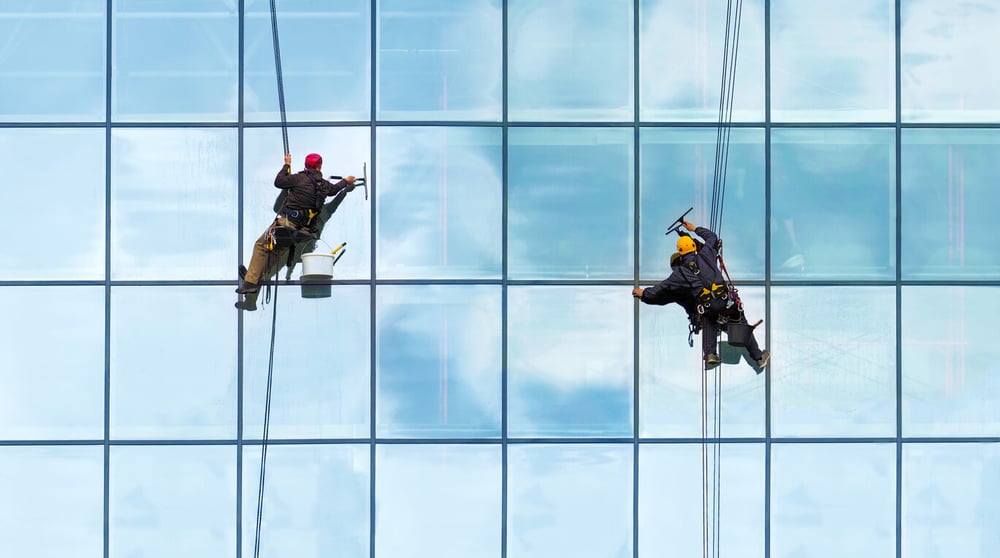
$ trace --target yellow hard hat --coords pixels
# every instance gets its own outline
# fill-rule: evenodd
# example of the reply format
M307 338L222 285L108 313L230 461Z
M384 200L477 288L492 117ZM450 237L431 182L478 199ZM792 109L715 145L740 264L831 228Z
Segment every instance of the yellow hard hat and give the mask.
M680 236L677 241L677 251L682 255L696 251L696 245L693 239L689 236Z

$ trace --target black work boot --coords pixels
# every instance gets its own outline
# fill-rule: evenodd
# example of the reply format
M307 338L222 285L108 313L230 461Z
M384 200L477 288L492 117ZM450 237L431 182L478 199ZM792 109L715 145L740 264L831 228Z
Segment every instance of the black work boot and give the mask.
M235 292L239 294L253 294L259 292L260 288L258 284L242 281L237 288Z
M253 311L257 310L256 299L248 297L248 298L236 302L235 307L240 310Z
M719 355L714 353L711 353L705 356L705 362L706 368L713 368L721 364L722 360Z

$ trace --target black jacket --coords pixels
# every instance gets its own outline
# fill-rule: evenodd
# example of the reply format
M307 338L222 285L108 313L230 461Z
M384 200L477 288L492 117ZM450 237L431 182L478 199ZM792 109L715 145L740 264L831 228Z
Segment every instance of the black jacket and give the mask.
M284 210L301 210L310 209L316 211L321 210L327 197L333 196L344 190L351 191L355 187L343 179L335 184L323 179L321 171L313 169L307 169L294 174L290 173L290 165L284 165L274 180L275 187L286 191L284 202Z
M681 257L680 265L674 268L672 274L664 281L670 289L685 290L693 297L697 298L704 288L711 288L711 284L725 284L724 276L718 266L718 237L714 232L704 227L698 227L694 230L705 242L694 252L686 254Z

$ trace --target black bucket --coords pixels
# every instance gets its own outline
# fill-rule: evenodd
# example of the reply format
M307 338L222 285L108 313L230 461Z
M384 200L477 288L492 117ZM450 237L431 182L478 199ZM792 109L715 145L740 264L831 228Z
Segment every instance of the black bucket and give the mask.
M303 281L301 285L301 297L307 299L330 298L332 294L331 284L327 283L315 283L307 281Z
M745 347L753 333L753 327L746 323L731 322L726 326L728 341L729 344L736 347Z

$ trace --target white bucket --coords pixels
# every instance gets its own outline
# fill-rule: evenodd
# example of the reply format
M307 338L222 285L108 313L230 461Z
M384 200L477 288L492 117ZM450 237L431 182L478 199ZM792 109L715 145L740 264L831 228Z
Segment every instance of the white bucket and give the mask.
M302 278L323 279L331 278L335 259L334 254L324 253L310 253L302 255Z

